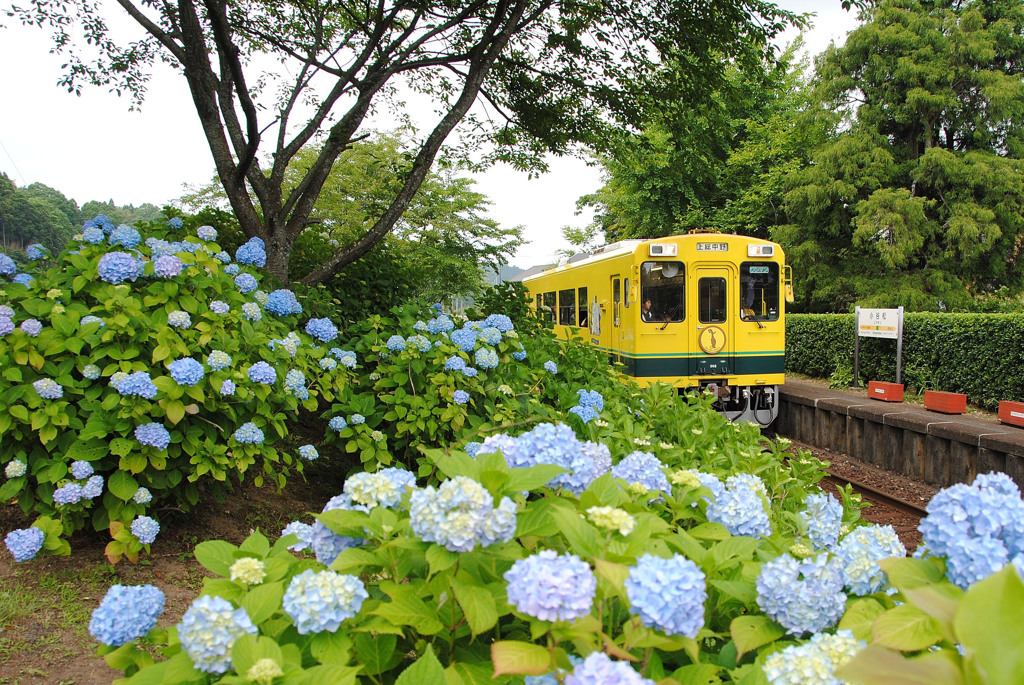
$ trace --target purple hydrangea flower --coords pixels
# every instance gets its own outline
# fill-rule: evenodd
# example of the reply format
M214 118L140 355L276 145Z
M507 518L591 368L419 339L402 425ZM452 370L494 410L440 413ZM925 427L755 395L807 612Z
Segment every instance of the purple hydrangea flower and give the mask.
M99 496L103 493L104 480L102 476L98 475L92 475L82 487L82 497L85 499L92 500Z
M643 624L648 627L656 628L668 635L681 635L694 639L704 624L704 603L707 598L705 575L694 562L678 554L668 559L646 554L638 558L636 565L630 569L625 585L630 604L630 613L639 615Z
M17 273L17 266L15 261L10 257L4 253L0 253L0 275L9 276L13 275Z
M177 328L186 329L191 327L191 320L190 316L187 312L180 310L176 310L168 313L168 325Z
M141 241L141 237L138 231L130 226L121 224L110 233L109 240L110 245L120 245L128 249L135 248Z
M78 460L71 463L71 472L74 478L80 480L88 478L94 474L94 468L90 463L85 461Z
M0 316L0 336L4 336L9 334L14 331L15 327L12 319L6 316Z
M603 652L593 652L575 667L574 671L565 678L565 685L640 685L654 685L654 680L643 678L627 661L615 661Z
M36 337L41 333L43 326L37 319L28 319L20 324L21 330L31 337Z
M157 388L151 379L149 373L143 371L139 371L128 375L115 386L119 394L123 396L138 396L147 399L153 399L157 393Z
M302 308L295 295L291 290L283 289L278 289L271 293L268 298L265 309L272 314L279 316L285 316L302 313Z
M216 314L221 315L227 314L230 310L229 305L225 302L219 300L215 300L209 303L209 307L212 312Z
M204 225L197 228L197 236L201 239L207 241L214 241L217 239L218 233L214 226Z
M181 273L183 266L181 259L174 255L163 255L155 259L154 264L154 271L155 275L167 278L177 277Z
M233 437L237 442L244 444L261 444L264 440L264 432L256 426L254 422L247 422L240 427L234 432Z
M558 370L557 364L553 361L549 360L544 363L543 368L552 374L556 374Z
M27 257L34 261L48 256L49 251L46 247L39 243L34 243L29 245L25 249Z
M453 399L456 404L463 405L469 401L470 397L469 393L461 389L457 390L453 393Z
M637 451L632 453L612 468L612 474L617 478L621 478L631 484L638 483L648 490L657 490L667 493L672 491L663 470L663 464L653 453Z
M574 621L590 614L596 590L596 579L590 567L574 554L558 555L554 550L545 550L526 558L518 560L504 575L507 585L508 601L521 613L546 621Z
M33 382L33 387L41 398L51 400L60 399L63 395L63 387L52 379L44 378Z
M837 557L830 558L826 553L799 561L787 553L764 564L756 582L757 594L757 605L771 618L782 625L788 632L797 635L807 632L817 633L833 626L843 614L847 597L843 590L842 561Z
M62 506L78 503L82 498L82 488L78 483L71 482L55 490L53 494L53 499L55 504Z
M229 396L233 395L236 389L236 386L234 382L230 380L225 380L222 384L219 392L223 396Z
M127 253L117 251L104 254L100 259L98 267L98 272L101 279L112 284L118 284L128 281L134 281L143 274L143 261Z

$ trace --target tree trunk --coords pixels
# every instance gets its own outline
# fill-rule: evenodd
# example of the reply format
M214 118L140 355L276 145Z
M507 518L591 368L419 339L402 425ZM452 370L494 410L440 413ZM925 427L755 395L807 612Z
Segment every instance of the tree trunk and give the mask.
M290 256L295 243L288 238L283 227L275 227L267 231L266 248L267 259L264 270L278 279L285 285L290 284L289 271Z

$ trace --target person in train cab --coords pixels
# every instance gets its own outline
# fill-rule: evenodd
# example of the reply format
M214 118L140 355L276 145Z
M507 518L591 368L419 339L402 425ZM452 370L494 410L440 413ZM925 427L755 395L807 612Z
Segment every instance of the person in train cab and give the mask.
M643 321L656 321L652 308L652 301L650 297L648 297L643 300L641 311L641 317Z

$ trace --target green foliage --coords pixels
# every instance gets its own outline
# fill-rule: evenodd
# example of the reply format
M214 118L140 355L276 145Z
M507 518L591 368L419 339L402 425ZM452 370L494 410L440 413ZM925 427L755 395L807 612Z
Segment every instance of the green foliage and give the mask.
M965 393L972 403L995 409L999 401L1024 396L1024 355L1020 350L1019 340L1024 339L1024 316L1017 314L953 314L907 313L904 320L903 364L905 384L920 392L926 389ZM848 367L853 356L854 338L853 314L789 314L787 318L787 370L820 378L828 378ZM895 382L896 341L864 338L860 345L860 371L863 379Z
M42 516L36 524L47 532L47 550L68 553L67 544L60 539L84 527L110 531L113 541L107 551L113 561L125 555L134 560L143 547L127 527L137 516L169 506L185 511L244 477L282 487L289 471L302 469L291 454L279 452L273 444L287 433L287 421L301 408L316 408L318 398L330 401L347 384L347 369L326 373L318 363L328 350L301 344L293 358L280 342L298 326L297 316L276 317L265 311L260 321L248 321L241 308L253 298L242 294L215 254L219 245L194 239L200 249L177 252L185 267L178 278L156 277L148 245L138 246L145 260L145 275L135 281L112 285L97 274L100 257L119 248L74 241L47 270L35 274L30 286L7 284L0 294L15 313L15 323L36 318L44 327L36 338L18 328L0 340L0 465L16 460L27 464L28 474L3 482L0 501L17 503L26 512ZM63 505L54 502L54 491L76 480L68 470L74 461L87 461L104 480L101 496ZM202 364L213 349L228 353L233 364L216 372L206 365L204 378L196 385L180 385L170 376L169 363L189 356ZM153 399L120 395L110 383L113 374L147 371L158 391ZM170 432L170 444L163 450L137 442L135 428L152 421ZM303 370L311 397L303 401L283 388L284 375L290 369ZM275 385L252 383L246 374L250 365L262 359L278 369ZM239 444L233 437L236 428L251 420L267 437L262 444ZM52 379L64 389L60 399L43 399L32 385L40 379ZM187 329L167 325L170 312L186 311L192 323ZM156 223L142 228L153 237L181 238L165 226ZM137 503L133 498L142 486L154 496L151 503ZM221 316L210 310L211 301L220 299L231 308ZM87 365L98 366L100 377L92 381L82 374ZM235 394L221 395L222 384L230 380L238 385ZM38 522L56 520L56 535ZM80 323L85 315L102 318L102 323Z
M930 311L968 308L976 297L988 297L1002 286L1017 296L1023 287L1020 245L1024 230L1024 174L1019 163L1024 153L1024 90L1019 67L1024 51L1019 37L1024 11L1019 3L928 3L915 0L889 0L875 4L864 13L865 23L850 34L843 47L829 47L817 61L815 103L806 120L823 123L825 135L809 152L810 163L788 175L785 203L788 222L775 228L772 236L784 246L797 274L797 301L805 311L845 311L853 304Z

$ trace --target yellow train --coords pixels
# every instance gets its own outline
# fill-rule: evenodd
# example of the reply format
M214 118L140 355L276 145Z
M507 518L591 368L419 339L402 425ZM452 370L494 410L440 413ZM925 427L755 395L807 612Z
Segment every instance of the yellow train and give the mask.
M588 255L576 255L568 263L522 279L538 310L549 314L560 337L579 336L624 364L626 374L643 385L658 382L670 383L682 392L692 389L712 392L717 398L717 408L729 418L768 425L778 416L777 386L785 382L785 301L792 301L792 277L779 244L744 236L713 233L697 233L649 240L628 240L610 244Z

